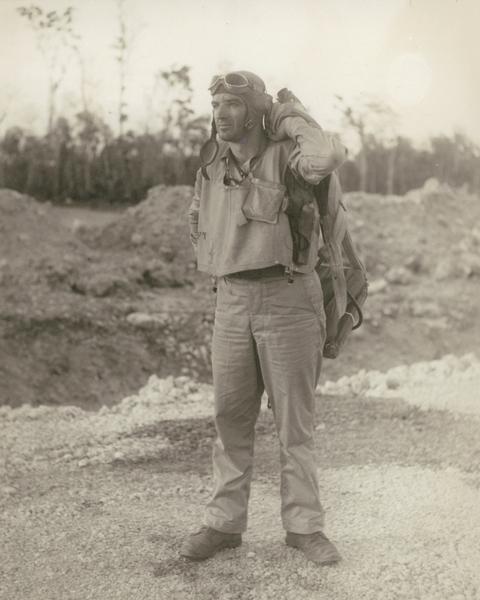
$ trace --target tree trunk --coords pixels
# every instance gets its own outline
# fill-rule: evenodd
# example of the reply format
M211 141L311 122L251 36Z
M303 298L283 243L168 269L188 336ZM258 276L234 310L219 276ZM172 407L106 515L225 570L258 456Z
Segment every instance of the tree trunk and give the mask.
M363 147L358 155L358 165L360 177L360 184L359 182L360 191L367 192L368 170L368 165L367 161L366 152Z
M393 195L394 193L395 164L396 160L397 146L389 148L387 154L387 173L386 190L388 195Z

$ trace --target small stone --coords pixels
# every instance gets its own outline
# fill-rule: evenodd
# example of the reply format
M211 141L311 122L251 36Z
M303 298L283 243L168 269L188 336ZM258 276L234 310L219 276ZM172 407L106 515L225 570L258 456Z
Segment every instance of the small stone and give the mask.
M405 263L404 267L415 273L421 273L424 269L424 260L421 254L417 254L409 257Z
M153 315L145 313L138 312L134 312L129 314L126 318L127 322L136 327L148 329L156 325L164 325L164 320L161 315Z
M140 245L144 243L144 239L142 235L138 233L134 233L131 237L131 243L134 245Z
M385 276L388 282L398 285L407 285L412 282L412 277L411 272L404 267L394 267L387 272Z
M400 382L397 378L392 376L388 376L386 380L386 384L388 389L398 389L400 386Z
M5 494L9 496L11 496L15 494L17 490L12 486L3 486L1 489L1 491Z
M374 295L380 293L385 290L386 290L388 286L388 282L384 278L380 278L380 279L374 281L370 283L369 282L368 291L369 295Z
M439 181L439 180L434 177L432 177L427 179L424 183L421 191L425 194L440 193L442 190L442 186Z
M433 302L414 301L411 305L410 309L412 316L419 317L424 317L437 318L442 316L442 309L437 303Z
M79 219L74 219L71 225L71 231L75 234L79 233L80 231L85 229L85 225L83 221Z
M78 466L82 468L87 466L89 463L88 459L85 459L85 458L78 461Z
M398 315L398 307L397 307L390 305L386 305L382 310L382 314L385 316L390 317L394 317Z
M439 261L434 270L433 276L436 281L441 281L446 279L458 277L459 271L457 261L448 258Z
M462 267L462 272L466 277L479 276L480 274L480 258L477 254L471 253L465 253L461 258L460 262Z
M114 454L114 459L119 460L123 460L124 458L124 454L122 452L118 451L117 450Z
M247 558L252 559L256 557L256 553L252 551L251 551L247 553Z
M108 274L104 274L98 273L80 283L80 284L84 289L87 294L97 297L104 297L113 293L117 286L121 283L118 277Z
M326 425L323 421L322 423L319 423L315 428L316 432L317 431L325 430L326 429Z

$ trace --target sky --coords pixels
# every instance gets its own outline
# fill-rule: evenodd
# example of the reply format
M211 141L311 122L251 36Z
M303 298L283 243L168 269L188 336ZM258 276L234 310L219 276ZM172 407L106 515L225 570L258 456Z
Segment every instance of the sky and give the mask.
M195 111L209 112L210 98L207 88L213 74L236 69L246 69L258 73L266 82L268 91L273 95L283 86L292 89L324 128L341 131L342 123L336 95L342 96L349 105L359 110L370 100L379 100L389 105L397 115L385 130L405 135L421 145L430 135L451 134L458 129L480 144L480 43L477 29L480 22L480 0L125 0L127 31L131 38L126 93L130 127L141 131L154 122L149 105L156 72L187 64L191 67ZM41 132L45 131L47 116L47 69L28 24L17 12L18 6L31 5L30 1L0 0L0 117L5 114L1 129L16 124ZM62 10L73 5L75 29L82 40L80 45L87 75L89 104L115 128L119 85L118 68L112 47L119 30L117 0L36 0L43 10ZM70 116L79 110L79 68L71 59L59 95L59 111ZM343 127L344 135L349 136L348 128Z

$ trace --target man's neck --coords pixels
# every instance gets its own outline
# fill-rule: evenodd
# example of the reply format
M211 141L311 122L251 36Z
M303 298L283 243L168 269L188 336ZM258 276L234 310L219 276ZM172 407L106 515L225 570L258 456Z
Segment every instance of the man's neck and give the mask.
M229 146L231 151L239 163L239 164L243 164L254 157L259 155L264 149L268 142L268 140L262 128L259 128L247 133L247 134L243 140L239 142L229 142Z

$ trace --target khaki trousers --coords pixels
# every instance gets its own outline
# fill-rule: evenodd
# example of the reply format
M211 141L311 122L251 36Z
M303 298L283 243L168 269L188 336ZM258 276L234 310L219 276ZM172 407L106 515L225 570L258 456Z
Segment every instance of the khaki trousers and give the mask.
M281 480L281 515L284 529L297 533L310 533L323 529L324 513L319 498L314 449L314 393L320 374L323 344L325 339L325 319L321 286L317 273L295 274L292 284L284 277L251 281L237 278L222 278L218 285L212 353L217 438L213 448L213 466L215 482L213 496L206 508L206 525L224 532L242 532L246 530L254 448L254 427L259 413L262 393L265 389L271 402L280 445Z

